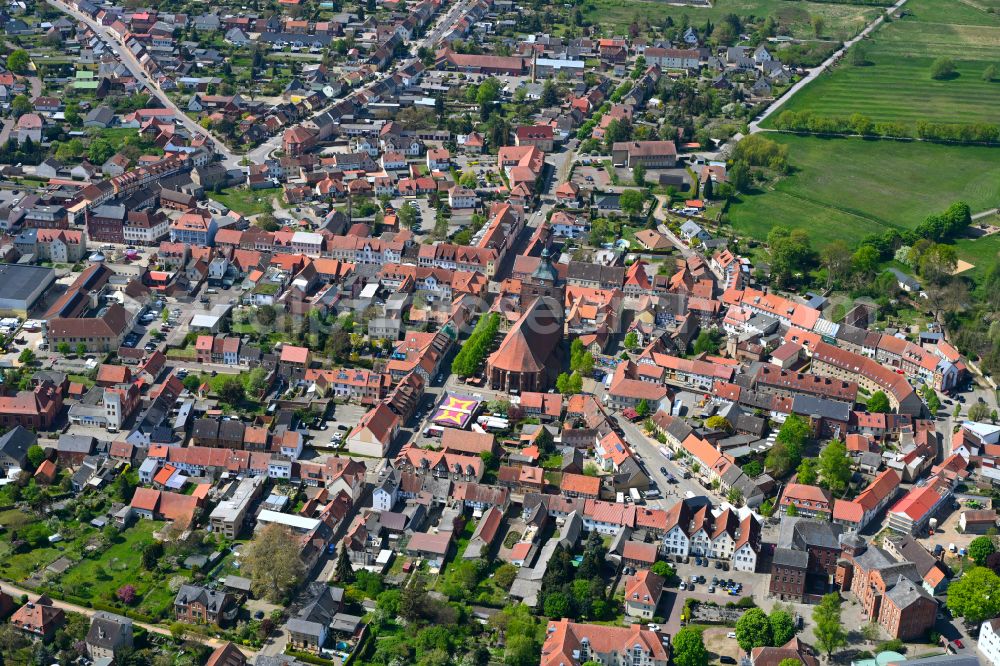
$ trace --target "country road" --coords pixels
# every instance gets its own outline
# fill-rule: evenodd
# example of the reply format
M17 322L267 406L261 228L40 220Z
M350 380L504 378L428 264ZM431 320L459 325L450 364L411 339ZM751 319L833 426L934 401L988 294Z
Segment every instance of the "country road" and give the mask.
M27 594L29 601L35 602L41 596L37 593L5 582L0 582L0 590L12 596L17 604L20 597ZM53 606L62 610L77 613L88 617L92 617L99 611L63 601L52 599ZM185 636L185 638L208 646L214 649L224 645L225 641L193 633ZM140 622L133 620L133 624L144 629L149 632L165 636L171 636L171 631L161 626ZM257 653L248 648L236 645L247 657L251 657Z
M844 42L843 46L817 67L811 69L807 75L791 87L786 93L776 100L757 118L749 124L749 130L751 134L763 131L759 124L778 110L794 95L837 62L846 52L850 47L866 37L880 25L882 24L886 15L895 12L905 4L906 0L898 0L895 4L889 7L853 38Z

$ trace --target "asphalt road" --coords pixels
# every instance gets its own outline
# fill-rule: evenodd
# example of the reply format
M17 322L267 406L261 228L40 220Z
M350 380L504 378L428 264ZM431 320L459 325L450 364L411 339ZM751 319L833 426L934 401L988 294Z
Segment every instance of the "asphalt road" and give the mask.
M157 95L165 106L174 112L176 121L181 123L185 128L194 135L208 136L215 143L215 152L223 156L227 162L234 162L240 159L226 147L224 142L199 125L174 103L147 74L133 54L118 38L117 34L109 28L99 24L89 17L66 4L60 0L48 0L50 5L70 15L77 20L84 23L107 43L115 48L120 62L148 89Z

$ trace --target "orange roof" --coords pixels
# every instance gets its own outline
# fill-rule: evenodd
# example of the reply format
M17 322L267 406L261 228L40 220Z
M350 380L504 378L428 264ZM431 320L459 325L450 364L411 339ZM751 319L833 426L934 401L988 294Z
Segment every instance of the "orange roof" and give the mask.
M601 483L600 478L571 473L564 473L560 483L560 489L565 493L575 493L581 495L599 497Z
M864 509L857 501L849 501L838 499L834 503L833 521L842 521L854 523L860 523L864 515Z
M162 467L153 478L154 483L161 485L166 485L170 478L177 470L175 466L167 464Z
M280 361L288 363L303 364L307 362L310 353L308 348L289 345L284 345L281 352Z

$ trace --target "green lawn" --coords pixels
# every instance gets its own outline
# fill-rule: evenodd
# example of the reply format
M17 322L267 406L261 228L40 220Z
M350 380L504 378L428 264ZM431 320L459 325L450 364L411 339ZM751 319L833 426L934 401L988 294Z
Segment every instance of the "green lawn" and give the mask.
M153 533L165 527L163 522L141 520L121 533L117 542L94 559L84 559L66 572L57 583L63 594L86 600L114 603L116 590L129 583L135 587L138 601L134 607L140 612L151 617L162 616L172 603L174 596L162 574L144 570L141 565L141 555L143 548L154 540Z
M862 44L869 66L850 65L850 57L798 93L785 105L784 110L813 112L821 116L846 118L858 112L877 122L899 122L912 129L919 120L956 124L983 122L997 123L996 109L1000 104L1000 80L984 81L981 76L988 65L1000 63L1000 14L979 10L992 2L943 2L939 0L912 0L905 5L906 16L883 27ZM957 75L947 80L933 80L930 75L931 64L940 56L954 60Z
M211 193L207 196L244 215L252 215L273 211L272 199L276 196L280 196L281 188L267 188L253 191L243 188L232 188L219 193Z
M876 141L848 138L829 139L782 134L768 134L769 138L789 145L793 173L758 194L744 195L729 207L729 219L738 232L762 239L776 225L806 229L817 247L836 238L854 243L867 233L878 232L890 227L913 228L930 214L942 211L955 201L964 200L976 212L997 206L1000 201L1000 148L973 146L953 146L920 142Z
M973 264L975 268L961 274L978 280L985 274L1000 257L1000 235L995 234L981 239L960 239L955 244L959 258Z
M10 543L11 534L26 526L39 520L33 515L16 509L0 512L0 524L5 528L0 539L0 577L16 582L21 582L27 579L38 570L47 566L64 555L73 559L80 557L85 545L97 531L88 525L76 523L59 530L64 539L59 543L37 548L29 548L21 552L13 552Z
M658 28L669 15L677 24L685 17L701 31L707 19L716 24L727 14L732 13L745 18L774 16L780 25L788 28L794 37L813 39L814 35L810 20L814 16L822 16L825 21L824 37L842 41L856 34L877 15L878 8L857 3L812 2L796 0L715 0L710 8L671 5L655 0L585 0L581 9L585 17L599 29L603 26L608 34L621 34L633 20L647 20Z

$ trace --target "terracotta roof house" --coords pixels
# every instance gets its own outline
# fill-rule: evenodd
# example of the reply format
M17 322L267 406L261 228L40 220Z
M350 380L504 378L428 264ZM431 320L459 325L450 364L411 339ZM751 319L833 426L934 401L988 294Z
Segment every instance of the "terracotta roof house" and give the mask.
M365 455L378 458L384 457L389 447L399 431L400 419L384 402L380 402L363 416L349 434L347 438L348 448L351 453L357 455Z
M656 615L656 611L659 604L665 582L664 578L647 570L641 570L625 580L625 594L624 603L626 616L648 619L652 619Z
M232 642L226 642L225 644L215 649L204 666L246 666L247 660L244 654Z
M549 622L541 653L540 666L566 666L592 661L607 664L620 663L620 655L626 655L636 663L641 663L645 666L668 666L668 655L658 634L637 624L626 627L621 627L576 623L566 619Z
M599 477L593 476L586 476L581 474L563 473L560 483L560 493L568 497L580 497L588 499L599 499L600 493L601 481Z
M28 602L16 611L10 618L10 622L14 627L27 634L47 640L51 639L55 632L65 622L65 614L63 610L54 606L51 599L43 595L33 602Z

